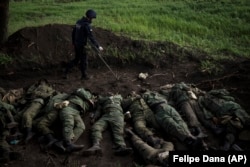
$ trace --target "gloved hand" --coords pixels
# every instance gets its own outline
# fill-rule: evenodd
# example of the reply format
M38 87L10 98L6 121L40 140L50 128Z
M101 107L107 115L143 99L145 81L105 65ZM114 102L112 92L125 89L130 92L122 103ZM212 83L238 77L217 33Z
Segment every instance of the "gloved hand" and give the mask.
M99 46L98 50L99 48L99 51L103 51L103 47Z

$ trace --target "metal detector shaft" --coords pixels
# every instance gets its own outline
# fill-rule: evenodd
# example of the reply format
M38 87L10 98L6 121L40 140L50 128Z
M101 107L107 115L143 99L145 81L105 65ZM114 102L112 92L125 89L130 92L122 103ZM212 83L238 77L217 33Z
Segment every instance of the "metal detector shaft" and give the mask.
M98 52L98 57L101 59L108 69L109 69L116 79L117 81L118 79L117 75L115 75L115 74L108 64L107 63L100 54L98 50L97 54Z
M103 58L101 55L99 50L96 46L92 45L92 46L96 52L97 52L98 56L106 66L111 72L114 76L116 79L116 80L120 80L119 79L117 76L116 74L115 76L115 73L113 71L107 63Z

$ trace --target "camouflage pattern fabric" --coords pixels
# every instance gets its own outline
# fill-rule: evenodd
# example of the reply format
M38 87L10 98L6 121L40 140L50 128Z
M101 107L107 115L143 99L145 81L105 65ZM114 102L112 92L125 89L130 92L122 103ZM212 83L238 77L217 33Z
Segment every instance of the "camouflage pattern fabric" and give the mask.
M55 122L58 117L59 119L59 113L58 109L54 108L54 104L60 102L61 102L67 98L68 96L68 94L64 93L60 93L52 97L45 107L44 109L46 114L42 116L39 120L36 125L37 130L43 135L49 134L53 134L54 133L50 128L51 125Z
M28 108L25 109L22 113L22 127L25 128L31 128L32 126L33 120L40 112L40 110L42 107L44 105L39 102L35 101L31 103Z
M61 110L59 114L60 114L60 118L62 122L63 130L63 136L65 140L72 141L72 140L76 141L84 131L85 129L85 125L80 115L80 111L77 108L77 107L69 105Z
M169 99L170 99L174 102L174 106L180 114L181 115L183 116L187 123L189 127L201 127L201 125L196 115L189 102L192 100L192 97L190 97L190 93L189 92L193 89L183 82L174 85L171 89L169 93Z
M6 110L8 110L12 113L11 114L15 115L17 113L15 107L13 105L6 103L2 101L0 101L0 112L2 112L6 114Z
M128 104L128 100L130 104L128 108L126 109L129 111L130 111L133 123L133 126L135 131L143 140L147 140L147 137L152 136L153 136L153 132L147 127L151 127L155 129L159 129L160 127L156 120L155 119L154 114L151 109L147 106L146 102L141 98L134 99L134 101L132 97L127 99L126 100Z
M174 146L173 143L169 142L165 142L163 143L163 147L159 149L156 149L150 146L140 138L136 135L132 135L131 140L133 145L142 157L146 163L147 164L155 165L159 165L158 162L158 154L167 151L172 151L174 150Z
M249 127L250 127L250 116L239 104L235 102L233 97L229 96L229 95L226 90L223 89L219 90L214 90L207 93L206 95L199 97L199 104L203 109L205 112L207 118L209 118L212 116L214 116L218 118L221 118L227 115L239 118L243 125Z
M157 121L166 133L178 138L179 140L184 141L187 137L191 136L191 134L188 128L186 123L182 118L180 115L172 106L168 105L167 101L160 95L156 92L151 91L143 94L143 96L142 96L146 102L150 107L154 113Z
M109 112L104 113L98 121L96 121L91 130L92 130L91 137L92 135L92 140L93 142L102 140L102 132L108 128L108 125L111 129L113 134L114 140L116 147L122 146L122 147L126 146L123 136L124 132L124 116L120 111L115 108L109 108Z
M180 141L184 141L187 137L191 136L191 134L186 123L179 114L174 108L167 104L161 104L156 108L155 109L155 117L157 121L166 133L178 138Z
M2 100L7 103L12 104L16 103L16 101L22 98L24 94L24 92L23 88L18 88L20 89L15 89L11 90L7 93L5 94Z
M10 146L9 145L6 140L6 136L8 135L8 131L6 129L6 124L7 124L4 113L3 114L1 110L0 113L0 162L3 161L5 161L9 159Z
M21 114L22 118L22 127L25 128L31 128L32 126L33 121L37 115L41 113L42 112L41 109L50 97L56 92L52 87L46 80L40 80L39 82L30 86L27 91L26 96L27 100L31 101L27 108L25 108L19 116L15 117L15 119L19 119Z
M32 99L39 98L45 99L51 96L52 96L52 94L56 92L54 88L46 82L39 82L41 83L37 83L29 87L29 89L27 91L26 95L30 98Z
M104 97L100 97L98 103L98 107L96 112L101 114L101 116L95 123L92 127L92 131L91 135L93 143L94 143L101 140L102 138L102 132L109 127L110 127L113 134L114 140L116 147L124 147L126 146L123 135L124 135L124 124L125 126L124 119L123 110L121 106L121 103L123 99L121 95L113 95L115 96Z

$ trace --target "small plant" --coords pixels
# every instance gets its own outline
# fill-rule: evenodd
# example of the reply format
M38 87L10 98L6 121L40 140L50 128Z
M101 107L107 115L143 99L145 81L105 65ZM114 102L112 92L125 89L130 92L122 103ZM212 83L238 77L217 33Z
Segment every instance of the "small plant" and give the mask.
M0 53L0 65L5 65L12 62L13 60L10 56L4 53Z
M201 66L200 68L201 72L206 73L208 73L210 75L216 75L220 74L223 70L223 67L220 65L218 63L207 60L201 62Z

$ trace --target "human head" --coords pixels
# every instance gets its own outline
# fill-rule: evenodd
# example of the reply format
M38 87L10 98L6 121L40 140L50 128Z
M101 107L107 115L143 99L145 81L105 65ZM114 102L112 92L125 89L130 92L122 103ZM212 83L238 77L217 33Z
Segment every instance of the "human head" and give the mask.
M90 9L88 11L87 9L86 16L87 18L91 19L96 18L96 12L94 10Z

